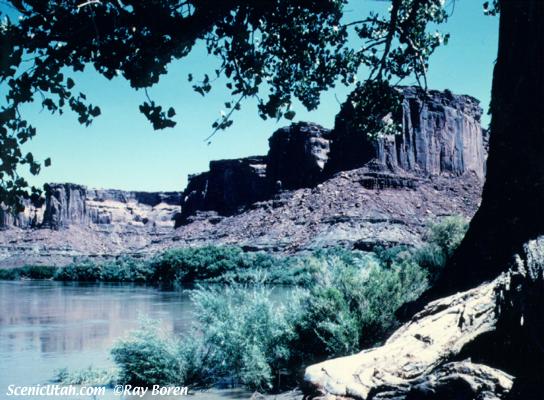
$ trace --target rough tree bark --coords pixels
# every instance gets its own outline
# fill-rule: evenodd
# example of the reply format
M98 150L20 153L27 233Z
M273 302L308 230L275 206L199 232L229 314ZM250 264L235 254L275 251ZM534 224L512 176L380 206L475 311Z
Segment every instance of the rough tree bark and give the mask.
M513 254L520 251L524 243L544 233L544 0L500 0L500 17L498 54L493 77L491 106L490 149L487 164L487 175L480 208L471 222L466 237L446 267L442 277L436 286L426 297L434 298L460 290L468 289L483 281L495 278Z

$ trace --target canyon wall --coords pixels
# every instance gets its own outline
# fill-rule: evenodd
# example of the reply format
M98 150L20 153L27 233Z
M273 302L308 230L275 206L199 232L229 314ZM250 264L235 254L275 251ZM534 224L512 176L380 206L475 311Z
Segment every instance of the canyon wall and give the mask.
M425 93L415 88L404 88L399 134L368 141L367 132L355 131L350 124L350 103L344 104L332 130L311 123L301 122L279 129L269 138L269 154L238 159L211 161L209 171L191 176L184 192L153 193L90 189L76 184L48 184L44 196L35 203L25 200L25 211L14 216L0 205L0 268L31 264L44 265L65 265L78 258L104 259L124 255L143 257L174 247L228 244L240 246L247 250L294 252L336 246L365 250L398 244L419 245L427 223L448 215L458 214L470 218L478 207L484 175L487 135L482 134L480 123L481 110L476 100L468 96L458 96L446 91Z
M69 183L61 184L45 184L44 189L44 197L36 202L24 200L25 209L23 212L13 215L4 208L0 207L0 227L4 228L15 227L26 229L31 228L47 228L56 230L76 225L81 226L121 224L139 226L143 226L147 224L172 227L174 218L179 211L181 196L179 192L141 192L114 190L90 189L81 185Z
M394 172L399 170L423 176L449 175L458 176L468 172L474 172L480 179L484 178L485 151L483 145L483 137L480 121L482 110L477 99L464 95L454 95L449 91L442 92L431 90L426 93L421 88L407 87L402 90L403 95L401 128L399 134L383 137L373 142L367 135L352 128L350 124L354 110L351 102L346 102L337 116L331 137L332 143L330 164L332 170L336 171L353 169L373 160L383 168Z
M478 101L473 97L432 90L427 92L415 87L406 87L401 89L403 99L399 133L372 140L365 132L354 129L350 123L355 110L349 101L343 104L336 118L334 129L330 130L313 123L299 122L278 130L269 138L269 150L267 156L230 160L212 161L208 172L190 176L188 185L182 196L182 210L176 226L190 223L199 212L215 212L220 215L231 215L239 212L249 205L269 198L282 191L314 186L340 172L363 167L368 171L362 179L366 187L376 189L414 187L417 180L435 176L456 177L471 173L483 182L486 156L480 119L482 111Z

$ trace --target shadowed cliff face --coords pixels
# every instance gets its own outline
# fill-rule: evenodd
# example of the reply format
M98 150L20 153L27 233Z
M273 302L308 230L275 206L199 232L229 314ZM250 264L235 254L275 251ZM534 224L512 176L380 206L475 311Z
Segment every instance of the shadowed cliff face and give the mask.
M485 153L483 146L483 138L480 120L482 111L477 100L467 95L454 95L449 91L442 92L432 90L427 93L416 87L403 88L402 116L400 133L384 137L374 142L367 135L352 128L350 123L354 110L350 102L345 103L336 119L335 127L332 133L332 139L330 169L336 171L358 168L363 164L372 160L382 168L393 172L401 170L422 176L451 175L458 176L470 171L475 173L480 179L484 178Z
M213 161L208 172L189 177L189 183L183 195L181 217L177 222L178 226L186 223L199 211L214 211L221 215L236 214L252 203L270 198L282 190L293 190L306 187L312 187L339 172L364 167L369 170L365 181L368 188L394 188L415 187L415 179L437 176L457 177L470 172L483 182L486 156L480 122L481 109L477 100L469 96L436 91L425 92L415 87L402 88L403 100L400 132L373 140L365 133L351 127L354 112L353 105L348 101L342 107L332 131L315 124L302 122L277 130L269 140L269 151L266 157L253 157L235 160Z

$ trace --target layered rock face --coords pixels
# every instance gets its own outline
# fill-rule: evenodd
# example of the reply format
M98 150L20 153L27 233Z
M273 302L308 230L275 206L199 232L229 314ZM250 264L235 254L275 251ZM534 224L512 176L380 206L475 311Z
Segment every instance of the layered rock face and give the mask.
M356 131L349 125L354 111L353 107L349 102L345 103L337 117L332 135L330 168L335 171L357 168L363 164L372 161L381 168L395 172L400 170L422 176L427 176L447 174L458 176L468 172L474 173L482 180L484 175L485 152L483 146L483 138L480 120L482 111L477 100L467 95L454 95L449 91L442 92L432 90L426 93L421 89L414 87L402 88L403 97L401 129L400 134L383 137L374 142L363 132Z
M84 224L88 223L89 217L86 206L86 187L68 183L64 184L45 185L45 209L43 219L42 226L57 229L68 226L73 223Z
M181 199L181 194L177 192L143 192L101 189L90 189L81 185L69 183L61 184L45 184L44 197L35 202L28 200L23 201L25 208L23 212L14 215L5 208L0 206L0 227L5 229L13 227L25 229L47 228L56 230L73 226L86 227L96 225L127 224L140 225L151 224L172 227L174 216L179 213L179 206Z
M257 201L269 198L283 190L292 190L307 187L312 187L339 172L364 167L368 172L363 184L370 189L399 188L414 188L418 179L436 176L456 177L471 173L483 182L486 154L480 122L481 109L477 100L469 96L454 95L450 92L431 91L427 92L415 87L401 88L403 96L401 130L398 134L371 140L365 132L360 132L352 128L350 123L354 110L349 100L343 106L332 131L315 124L302 122L277 130L269 140L269 151L266 157L254 157L247 159L217 161L210 163L210 171L191 177L182 202L182 217L178 222L178 226L194 220L189 218L201 211L214 211L221 215L230 215Z
M182 213L180 221L185 221L187 217L193 214L198 210L203 211L213 210L223 214L230 214L238 210L240 206L253 203L267 197L269 193L266 176L266 157L256 156L239 159L212 161L208 172L189 176L188 186L183 193Z
M214 161L210 162L210 169L206 172L189 176L188 185L183 194L181 217L177 221L178 226L194 220L188 218L200 211L214 211L221 215L231 215L241 210L248 205L269 198L280 190L289 190L314 186L323 179L325 166L328 160L330 131L316 124L302 122L278 130L269 138L270 148L268 156L256 156L238 159Z
M43 207L44 203L44 199L42 198L35 202L28 199L23 199L24 211L15 215L9 211L6 207L0 204L0 229L3 229L11 227L16 227L25 229L38 228L42 222L45 207Z
M115 190L93 190L70 184L49 185L43 204L28 204L24 212L14 216L0 209L0 227L9 228L0 234L0 265L11 266L27 263L63 264L78 256L117 255L123 253L149 254L173 246L196 246L210 244L236 244L248 249L293 252L338 245L366 250L378 245L419 244L427 222L445 215L460 214L471 218L479 205L485 151L482 145L478 102L470 97L432 91L427 95L414 88L404 88L402 134L369 142L366 133L352 131L347 123L349 104L344 105L332 131L315 124L302 122L278 130L271 136L268 155L240 159L212 161L208 172L190 176L188 185L183 194L131 192ZM178 230L172 230L174 216Z
M295 189L314 186L323 179L325 167L329 159L330 149L330 131L316 124L308 123L297 123L275 131L269 140L269 151L267 157L266 175L270 185L274 185L279 189Z
M0 220L2 231L0 238L0 265L9 267L30 264L62 265L71 262L74 257L110 257L122 254L149 254L149 246L167 236L173 231L175 216L179 214L180 192L135 192L116 190L103 190L89 189L81 185L65 183L63 184L46 184L43 198L35 204L25 200L25 211L15 215L0 207Z

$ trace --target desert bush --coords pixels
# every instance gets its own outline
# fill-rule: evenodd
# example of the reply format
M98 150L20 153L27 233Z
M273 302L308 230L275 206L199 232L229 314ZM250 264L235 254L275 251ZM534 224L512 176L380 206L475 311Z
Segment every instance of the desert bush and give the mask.
M158 321L148 320L141 320L140 328L134 331L126 338L119 340L111 350L112 357L119 369L119 381L125 384L131 384L136 386L169 385L182 385L184 380L183 371L182 354L179 353L179 341L161 330Z
M216 384L243 385L254 390L270 390L276 382L281 371L287 364L290 358L290 346L293 336L288 317L293 314L283 306L272 301L270 297L270 291L262 286L243 287L239 286L221 287L200 287L192 292L191 296L196 309L196 321L192 332L179 340L161 334L157 329L146 326L132 333L128 338L118 342L112 350L112 355L119 368L121 382L141 385L166 384L203 385ZM294 307L294 303L290 302L290 307Z
M204 373L215 377L215 380L224 380L242 384L254 390L267 390L271 389L280 372L286 365L290 358L290 344L293 338L293 333L287 316L291 313L285 306L273 303L270 290L262 286L252 287L235 286L224 288L200 288L192 293L192 297L196 310L197 328L202 336L202 345L205 349L206 358L202 364L205 369ZM288 302L290 308L295 306L295 302Z
M388 247L378 246L373 249L374 256L376 257L380 264L384 266L389 267L396 263L400 263L407 260L413 259L414 255L414 248L406 245L395 245L397 246Z
M11 268L9 269L0 269L0 279L3 280L14 280L19 279L18 268Z
M388 267L368 259L361 265L346 262L343 258L333 257L325 260L326 264L319 275L302 304L303 312L293 325L298 337L293 344L299 364L305 364L329 357L347 355L380 342L390 330L397 325L394 313L401 304L414 299L427 288L426 272L413 262L395 263Z
M74 263L57 269L54 275L54 279L60 281L76 281L95 282L100 280L102 267L100 264L97 264L90 260L85 260L80 262Z
M461 216L450 216L429 225L426 235L424 236L425 244L414 252L413 259L422 267L428 271L431 283L436 281L440 275L448 259L452 256L464 237L468 228L468 221Z
M356 259L330 253L307 258L313 264L314 284L307 289L296 289L280 304L272 299L270 290L261 285L244 286L240 285L199 287L190 294L194 304L196 322L193 332L178 342L171 338L160 337L151 330L138 331L114 349L113 358L118 364L124 383L143 384L168 384L175 380L203 385L218 384L240 384L255 390L279 389L293 383L304 366L328 357L350 354L378 343L398 324L393 314L404 301L414 300L426 287L426 272L413 262L394 262L389 266L380 265L374 257L357 255ZM288 377L280 381L286 371Z
M216 277L229 271L235 270L238 266L243 265L242 260L243 252L239 247L231 246L207 246L195 248L184 248L168 250L150 262L154 271L153 280L164 283L174 283L191 282L197 280L204 280Z
M53 278L56 272L57 267L50 266L29 265L21 267L8 269L0 269L0 280L30 279L49 279Z
M96 368L90 365L88 368L71 372L67 368L63 368L57 371L53 379L54 383L59 383L63 385L82 385L105 386L114 386L118 380L118 371L115 369Z
M28 265L21 268L19 273L20 277L32 279L52 279L57 271L57 267L51 266L32 265Z
M151 281L155 271L149 262L145 260L131 258L129 257L125 257L112 261L106 262L101 266L100 273L100 280L107 282L132 282L145 283Z

